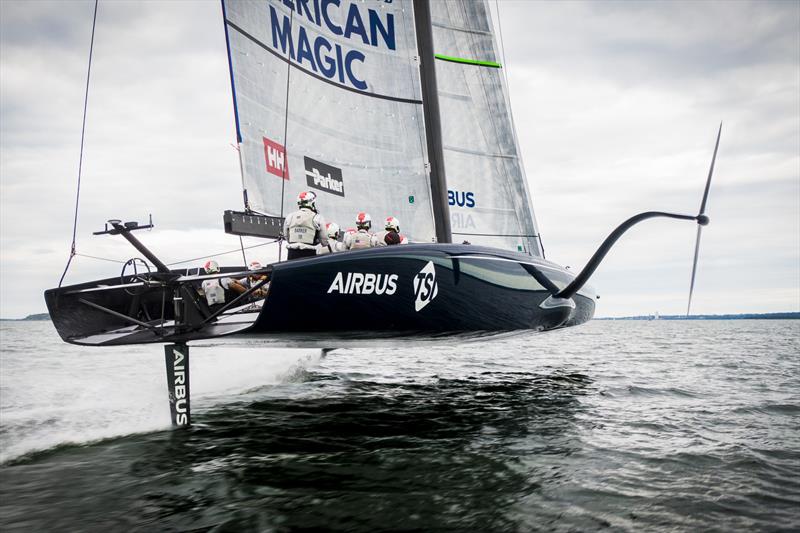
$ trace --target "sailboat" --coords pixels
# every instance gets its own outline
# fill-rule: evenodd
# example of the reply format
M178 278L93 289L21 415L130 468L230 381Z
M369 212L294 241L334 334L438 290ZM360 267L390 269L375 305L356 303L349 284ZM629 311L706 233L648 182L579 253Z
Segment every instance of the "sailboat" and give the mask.
M274 263L254 272L242 267L227 267L217 274L170 269L133 234L152 225L112 220L96 235L122 235L145 257L132 259L121 276L55 288L44 293L56 329L65 342L95 346L153 343L183 345L190 341L229 335L251 335L266 338L314 336L334 345L341 339L412 337L447 333L520 330L542 331L578 325L593 318L596 294L586 283L614 242L635 223L658 216L709 223L704 213L716 151L716 146L699 215L648 212L637 215L616 228L578 275L546 259L517 142L501 57L487 0L222 0L241 171L244 208L223 213L225 232L281 240L283 217L293 210L299 192L313 190L324 218L345 225L360 211L399 218L410 244L336 253ZM262 276L248 291L210 308L198 289L207 278Z

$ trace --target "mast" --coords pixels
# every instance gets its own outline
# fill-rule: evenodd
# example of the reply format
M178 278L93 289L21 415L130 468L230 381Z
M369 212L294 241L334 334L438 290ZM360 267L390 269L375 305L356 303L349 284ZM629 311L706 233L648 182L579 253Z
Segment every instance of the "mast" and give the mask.
M413 8L418 52L420 59L420 71L424 121L428 156L430 167L430 175L431 197L437 242L444 243L452 242L445 170L437 84L436 79L432 27L429 0L413 0Z

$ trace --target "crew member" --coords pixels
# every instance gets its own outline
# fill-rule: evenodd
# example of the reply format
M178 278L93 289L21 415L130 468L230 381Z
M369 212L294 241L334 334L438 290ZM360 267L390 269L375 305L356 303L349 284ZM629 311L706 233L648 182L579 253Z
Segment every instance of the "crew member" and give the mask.
M339 239L340 227L334 222L326 223L326 234L328 238L328 246L318 245L317 254L320 255L338 252L345 250L344 245Z
M229 290L239 295L244 293L257 282L267 277L263 274L253 276L249 276L238 280L230 277L216 277L211 279L207 279L202 282L202 293L205 297L209 306L225 303L226 299L225 291ZM210 275L219 274L220 270L218 262L211 260L206 262L203 268L205 274ZM256 298L261 298L266 296L268 283L251 293ZM247 270L258 270L262 269L261 264L257 261L252 261Z
M234 286L239 283L228 277L217 278L207 279L202 282L202 292L206 299L209 306L225 303L225 289L237 290ZM212 275L220 273L219 264L211 259L204 264L203 268L205 275Z
M250 289L261 281L268 279L267 275L262 272L255 274L249 275L245 278L241 279L237 283L244 288L245 291ZM269 281L251 293L256 298L261 298L266 296L269 285ZM263 269L261 263L257 261L252 261L248 266L248 271L259 271Z
M375 246L384 246L402 244L408 243L407 241L399 232L399 220L396 218L391 216L386 218L384 231L378 232L375 236Z
M328 246L328 240L325 230L325 223L323 218L317 211L315 204L316 194L309 191L303 191L298 196L298 210L286 216L284 224L284 234L287 241L288 260L313 256L317 254L317 245Z
M371 216L365 212L359 212L356 218L356 225L357 231L353 233L346 235L344 244L347 250L353 250L369 248L375 245L374 240L374 235L369 231L371 227Z

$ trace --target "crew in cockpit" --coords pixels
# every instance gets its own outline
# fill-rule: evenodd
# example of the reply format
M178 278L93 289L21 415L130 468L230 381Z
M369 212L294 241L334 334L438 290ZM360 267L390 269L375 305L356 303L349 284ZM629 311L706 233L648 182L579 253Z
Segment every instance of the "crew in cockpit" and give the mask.
M327 246L328 240L325 230L325 222L323 218L318 212L315 204L316 194L309 191L302 191L297 198L298 210L286 216L284 224L284 234L287 241L287 260L308 257L316 255L318 245Z
M202 292L209 306L225 303L225 290L228 289L238 292L236 288L238 282L228 277L207 279L202 282ZM208 260L203 266L203 270L206 275L211 275L218 274L220 270L218 263L212 260Z
M375 246L385 246L401 244L406 244L407 240L399 233L399 220L394 217L390 216L386 218L384 227L385 227L384 231L376 233L375 238Z
M347 250L353 250L369 248L375 245L374 239L374 235L369 231L371 227L371 216L365 212L359 212L356 218L356 223L357 231L353 233L348 233L345 237L345 241L344 243Z
M322 243L318 245L317 254L320 255L344 251L344 243L339 240L340 226L334 222L326 223L326 232L328 239L328 245L323 247Z
M262 281L268 279L268 275L262 273L248 275L248 276L237 281L244 289L244 291L248 290ZM268 281L251 293L254 298L262 298L266 296L269 285ZM258 271L263 269L263 267L259 261L253 260L248 266L248 271Z

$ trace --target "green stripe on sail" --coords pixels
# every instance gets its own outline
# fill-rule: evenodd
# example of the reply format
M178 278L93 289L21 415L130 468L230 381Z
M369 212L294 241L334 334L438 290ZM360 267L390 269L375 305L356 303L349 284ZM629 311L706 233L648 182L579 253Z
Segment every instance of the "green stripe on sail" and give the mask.
M501 68L501 64L496 62L475 60L471 59L460 58L448 56L440 54L434 54L435 58L441 60L459 63L498 68Z

